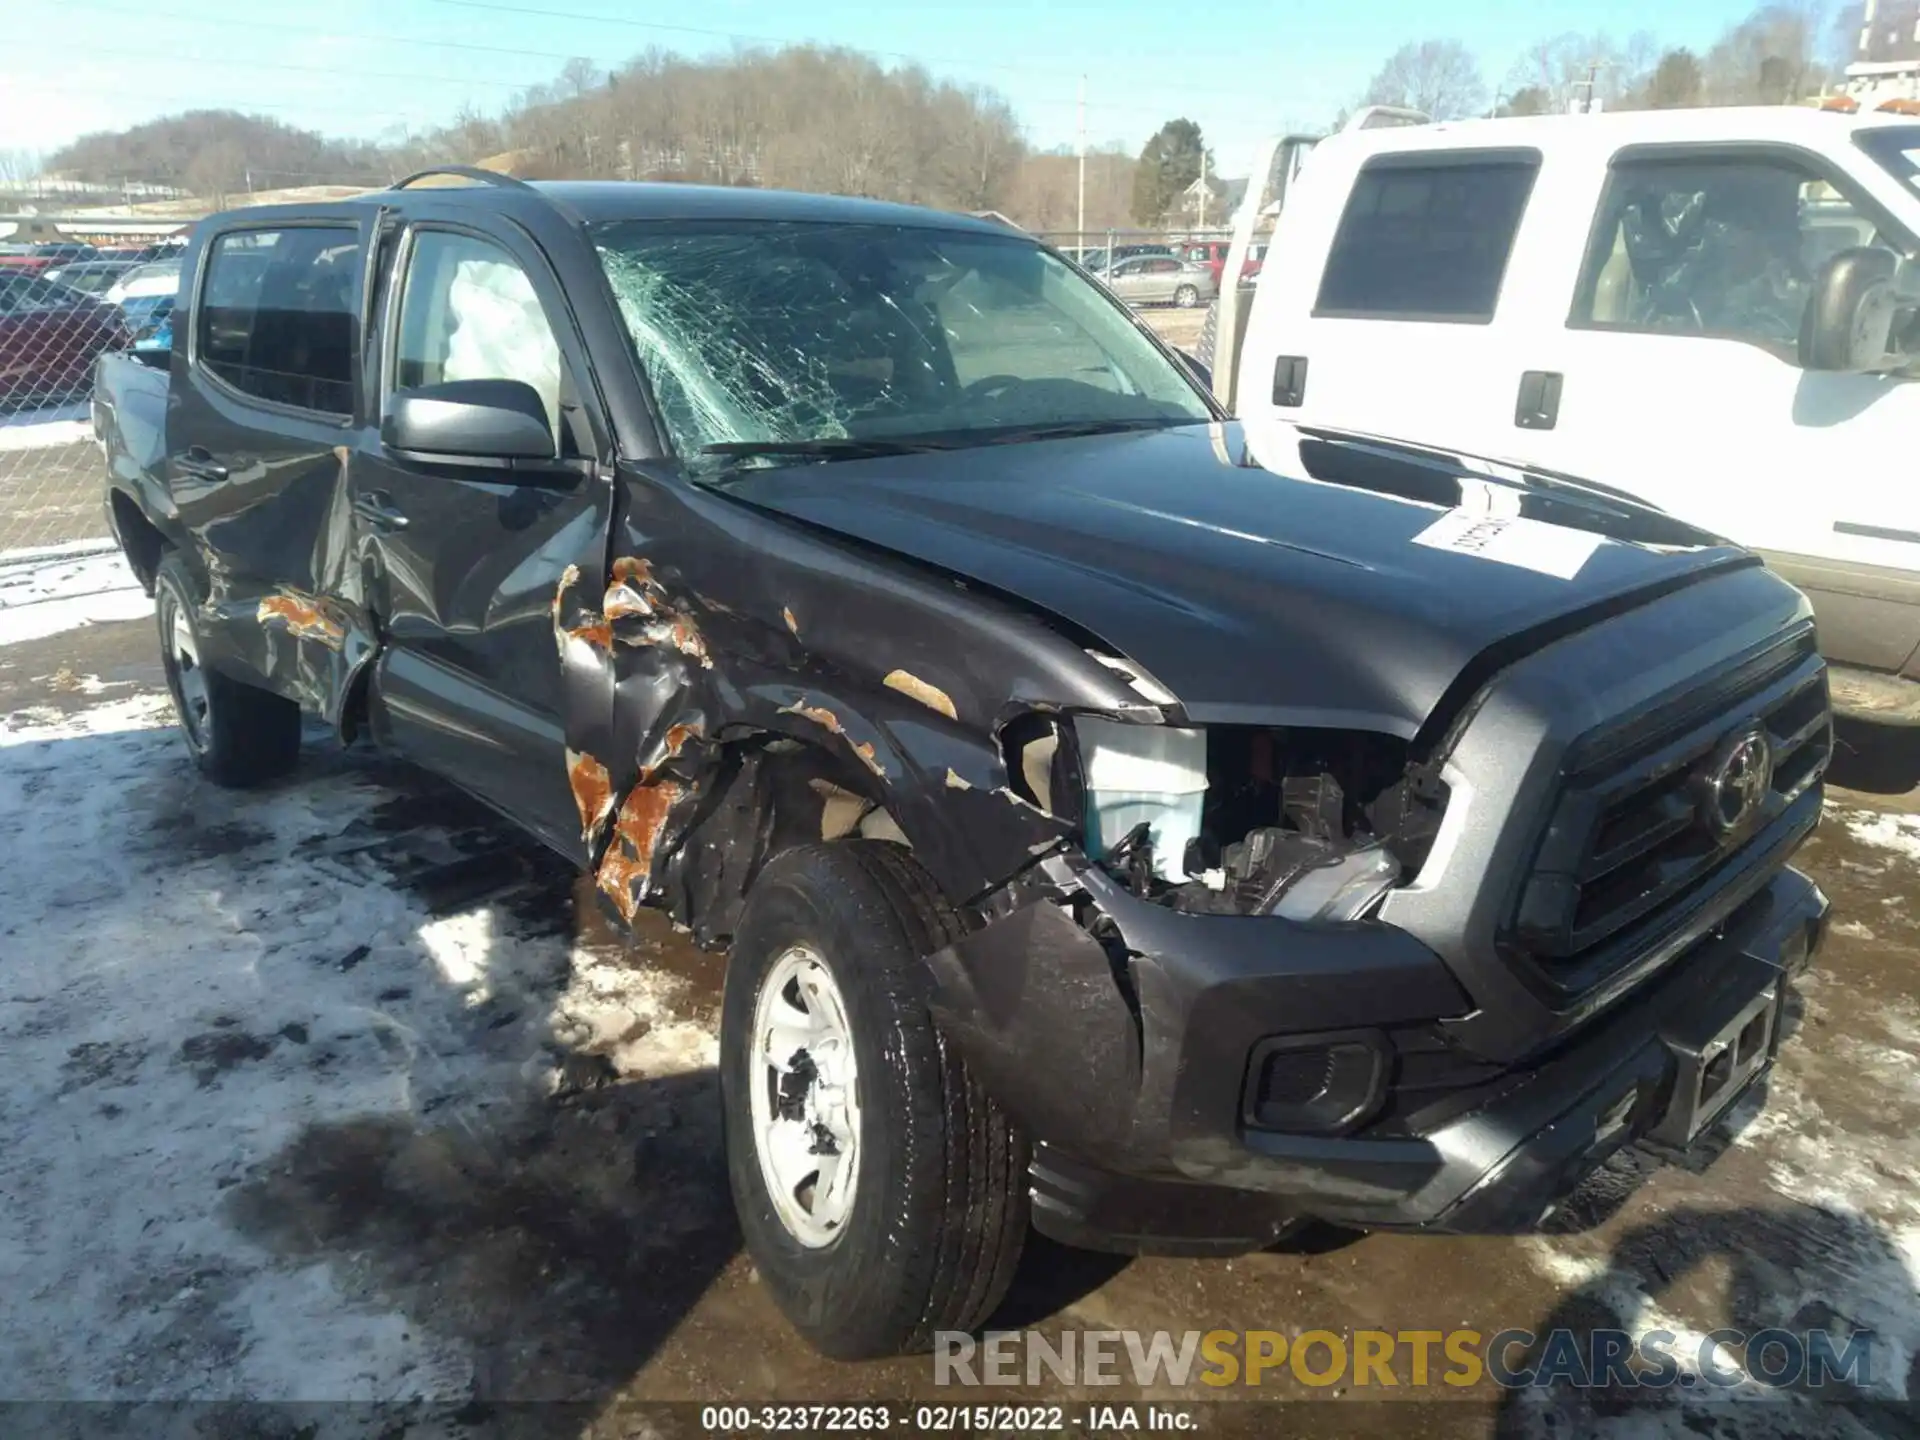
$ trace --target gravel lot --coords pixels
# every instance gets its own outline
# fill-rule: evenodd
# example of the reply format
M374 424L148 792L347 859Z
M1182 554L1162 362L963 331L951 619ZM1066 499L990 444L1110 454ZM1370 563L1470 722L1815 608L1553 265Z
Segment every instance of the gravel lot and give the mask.
M220 1434L481 1434L502 1401L569 1400L575 1407L514 1413L534 1434L577 1434L632 1401L951 1399L923 1359L850 1367L820 1361L791 1337L740 1255L718 1154L713 1058L720 964L652 922L624 941L559 864L444 787L362 750L341 753L318 736L291 781L239 795L200 783L169 723L144 602L115 561L72 554L0 571L0 1057L0 1400L370 1401L465 1408L316 1412L309 1430L243 1407ZM1870 1328L1879 1335L1869 1395L1895 1401L1920 1388L1920 982L1920 811L1910 746L1847 731L1843 777L1893 794L1839 789L1803 861L1836 902L1834 938L1804 993L1765 1107L1744 1105L1714 1162L1696 1174L1624 1156L1581 1192L1547 1235L1515 1240L1311 1234L1300 1246L1231 1262L1113 1261L1034 1243L1000 1324L1079 1329L1657 1327L1695 1338L1718 1327ZM1911 1418L1787 1396L1736 1404L1691 1387L1625 1406L1556 1393L1484 1404L1290 1406L1288 1429L1333 1434L1876 1434ZM1271 1412L1223 1407L1207 1428L1271 1433Z

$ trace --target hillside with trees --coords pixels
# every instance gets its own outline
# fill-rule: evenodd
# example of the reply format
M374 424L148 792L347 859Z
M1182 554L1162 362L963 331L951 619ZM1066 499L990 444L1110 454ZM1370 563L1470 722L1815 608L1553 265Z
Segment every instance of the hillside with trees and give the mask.
M87 134L46 159L45 168L68 179L111 187L132 180L180 188L219 204L248 191L314 184L385 183L390 177L386 156L372 143L335 140L267 118L225 110L201 110L158 119L124 131Z

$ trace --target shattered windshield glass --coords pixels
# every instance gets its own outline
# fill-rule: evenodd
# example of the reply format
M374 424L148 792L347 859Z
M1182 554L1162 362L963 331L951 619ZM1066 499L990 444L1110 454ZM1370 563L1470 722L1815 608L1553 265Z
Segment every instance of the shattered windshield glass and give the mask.
M918 227L762 222L618 222L593 227L593 239L678 453L695 470L736 466L753 457L776 463L987 443L1039 432L1069 433L1207 422L1213 417L1188 378L1140 334L1109 298L1067 264L1024 239Z

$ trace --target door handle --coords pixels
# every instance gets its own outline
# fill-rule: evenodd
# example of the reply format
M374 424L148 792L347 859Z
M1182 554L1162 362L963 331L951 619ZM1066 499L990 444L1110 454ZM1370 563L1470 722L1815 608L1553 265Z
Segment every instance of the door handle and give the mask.
M383 491L370 491L357 496L352 503L353 513L368 523L372 528L390 531L405 529L409 523L409 517L392 503L391 497Z
M1514 421L1516 427L1543 430L1555 428L1564 377L1560 372L1528 371L1521 376L1516 402Z
M1276 356L1272 395L1272 402L1276 408L1297 408L1303 405L1309 360L1303 356Z
M184 454L173 457L173 468L180 474L208 482L220 482L228 479L228 468L216 461L210 452L198 445L189 448Z

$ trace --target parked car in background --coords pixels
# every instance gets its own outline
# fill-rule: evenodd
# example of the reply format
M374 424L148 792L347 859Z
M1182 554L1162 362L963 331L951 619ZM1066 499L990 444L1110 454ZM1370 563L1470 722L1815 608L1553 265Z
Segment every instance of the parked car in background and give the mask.
M171 309L180 283L181 265L177 258L131 268L102 297L118 307L129 330L137 333L145 330Z
M1204 264L1185 261L1171 255L1142 255L1118 261L1096 275L1117 296L1131 304L1171 304L1189 309L1217 295L1216 279Z
M90 295L103 295L121 278L136 267L136 262L125 260L100 260L96 259L59 265L42 272L43 278L52 283Z
M1180 247L1180 257L1187 261L1206 265L1212 275L1216 288L1221 284L1231 240L1210 240L1190 243ZM1243 281L1257 276L1261 270L1265 251L1264 243L1250 248L1240 272Z
M26 245L0 254L0 268L39 274L59 266L96 259L98 254L94 246L76 243L61 242Z
M64 397L84 388L89 382L95 359L107 351L126 347L129 333L118 311L112 306L34 275L0 272L0 404L14 405Z

